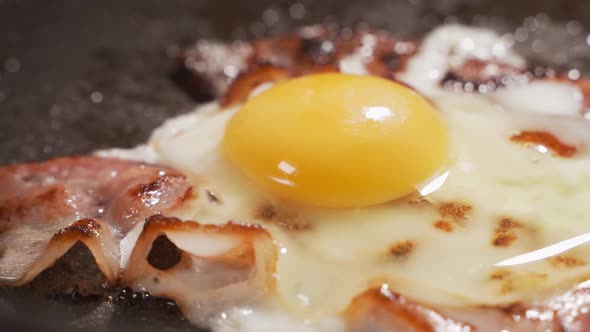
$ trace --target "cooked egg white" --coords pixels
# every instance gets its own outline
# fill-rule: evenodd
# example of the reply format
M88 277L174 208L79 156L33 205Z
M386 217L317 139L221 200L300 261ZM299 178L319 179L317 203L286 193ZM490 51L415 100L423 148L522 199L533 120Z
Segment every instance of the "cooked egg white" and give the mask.
M241 106L221 110L215 102L205 105L190 113L170 120L155 131L147 144L132 150L115 150L102 153L166 164L186 174L199 191L198 197L176 216L204 223L225 223L230 220L242 223L261 224L271 233L279 248L276 275L276 294L271 307L229 310L211 324L220 331L275 331L277 323L298 331L341 331L344 325L337 318L356 295L371 287L387 284L394 290L420 302L437 306L490 305L532 300L583 279L590 273L590 246L556 247L542 255L522 255L590 232L590 147L590 125L584 118L571 116L571 94L560 87L527 91L522 101L514 96L456 94L435 89L430 83L436 75L421 77L419 64L440 50L455 42L468 50L486 50L515 63L523 61L501 46L501 40L492 33L453 26L445 34L439 29L430 36L406 75L408 82L430 97L444 126L448 147L443 168L434 167L407 196L396 195L360 206L312 204L266 186L240 166L241 161L229 160L221 145L229 125ZM524 131L542 131L577 149L573 157L561 157L542 144L521 144L510 139ZM276 121L274 130L250 124L272 148L273 132L292 129L289 122ZM547 113L536 107L543 98L560 98ZM221 203L211 203L206 192L214 192ZM303 152L310 146L295 142L293 148ZM363 170L364 158L351 161ZM362 171L358 175L358 184L367 175ZM433 62L443 69L442 59ZM265 92L252 98L264 98Z

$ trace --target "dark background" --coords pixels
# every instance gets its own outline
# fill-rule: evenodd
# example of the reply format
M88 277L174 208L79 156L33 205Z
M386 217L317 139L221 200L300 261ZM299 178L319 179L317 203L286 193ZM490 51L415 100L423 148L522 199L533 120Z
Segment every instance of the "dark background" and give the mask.
M130 147L147 139L151 130L166 118L191 110L196 104L170 81L174 56L183 47L200 38L245 38L285 30L302 24L328 22L351 26L361 22L407 35L420 36L436 25L445 22L458 22L491 27L516 39L516 47L535 62L579 69L588 74L590 54L588 31L590 27L590 1L447 0L437 1L420 0L388 1L301 0L306 14L301 18L300 4L293 7L294 1L154 0L0 0L0 164L45 159L53 156L87 153L94 149L115 146ZM39 331L64 330L61 325L102 329L125 329L153 331L182 331L197 330L181 319L173 303L163 300L133 300L134 295L124 294L122 301L98 299L73 299L69 296L48 297L30 289L18 290L2 289L0 293L0 331L25 330Z

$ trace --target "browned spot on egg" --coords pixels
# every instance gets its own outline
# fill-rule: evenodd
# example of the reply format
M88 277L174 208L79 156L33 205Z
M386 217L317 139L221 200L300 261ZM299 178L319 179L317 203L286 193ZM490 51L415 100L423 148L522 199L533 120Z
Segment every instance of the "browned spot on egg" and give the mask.
M512 273L511 271L504 269L498 269L490 274L489 279L492 280L504 280L509 277Z
M510 137L510 141L526 145L542 146L553 152L556 155L560 157L567 158L573 157L577 151L576 147L571 145L565 144L552 134L544 131L523 131L518 134L516 134Z
M448 218L456 221L468 219L468 213L472 210L472 206L468 204L449 202L451 203L444 203L440 205L439 210L439 214L444 218Z
M437 229L444 232L450 233L454 231L458 226L465 226L465 222L469 217L468 213L472 210L472 206L464 203L447 202L439 204L438 210L439 214L442 218L437 220L433 222L433 226Z
M286 230L293 231L297 231L308 230L312 228L311 224L295 214L283 211L279 211L274 205L268 204L261 205L255 210L254 215L255 218L263 221L268 223L277 225Z
M518 236L513 232L499 232L494 235L494 236L492 240L492 244L497 247L507 247L511 245L514 241L518 239Z
M499 286L498 290L499 294L505 294L514 291L526 289L531 290L536 289L543 286L549 276L545 273L539 272L532 272L514 273L507 270L501 269L494 272L490 275L490 281L499 282Z
M510 270L501 268L494 271L488 277L489 281L498 286L497 290L499 294L505 294L520 289L533 287L547 278L546 274L534 272L517 273ZM513 308L508 310L515 309Z
M455 227L455 224L446 220L440 219L442 220L438 220L432 225L436 228L442 231L447 232L449 233L454 231Z
M257 219L261 219L266 221L270 221L275 217L277 213L275 207L272 205L262 205L255 211L255 216Z
M389 249L389 253L395 257L400 258L405 257L415 250L416 244L412 241L408 240L404 240L396 243L392 245Z
M567 255L560 255L554 256L548 259L549 262L552 266L557 267L564 267L569 268L580 267L586 265L586 261L582 259L576 257L570 254L565 254Z
M499 291L500 294L505 294L511 292L515 289L513 280L510 278L507 279L502 281Z
M522 224L508 217L504 217L499 221L494 234L491 241L492 244L497 247L506 247L510 246L513 242L519 238L519 236L516 230L522 228Z
M522 227L522 224L510 218L506 217L504 218L503 218L499 221L497 231L506 231L511 229L520 228Z

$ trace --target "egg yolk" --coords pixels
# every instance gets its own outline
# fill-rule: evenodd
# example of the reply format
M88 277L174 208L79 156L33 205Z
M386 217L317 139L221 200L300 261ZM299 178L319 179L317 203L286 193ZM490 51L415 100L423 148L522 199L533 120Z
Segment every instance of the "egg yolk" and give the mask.
M374 77L330 73L306 76L280 83L248 100L228 122L222 144L226 156L251 179L265 190L280 197L308 205L333 208L360 207L394 200L415 191L417 186L436 174L447 160L448 148L448 133L436 110L422 97L413 90L392 81Z

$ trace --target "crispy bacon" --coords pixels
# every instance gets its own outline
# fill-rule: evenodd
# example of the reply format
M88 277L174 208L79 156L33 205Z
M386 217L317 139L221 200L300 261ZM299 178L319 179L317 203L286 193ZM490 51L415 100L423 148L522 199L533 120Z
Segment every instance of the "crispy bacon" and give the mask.
M380 288L374 289L370 289L359 295L353 300L346 311L345 316L348 321L351 331L356 332L378 332L397 331L419 332L452 331L461 332L473 331L470 326L454 320L445 317L436 311L416 303L390 290L388 286L385 285Z
M122 276L123 283L144 289L154 295L175 299L185 313L192 321L205 322L208 317L223 310L246 303L250 304L262 299L266 294L274 289L274 274L276 259L276 250L270 235L262 227L230 223L222 225L202 225L195 222L160 216L153 216L147 220L130 257L129 263ZM163 245L167 246L167 250L162 249ZM160 264L154 264L158 259Z
M322 26L308 26L295 33L260 39L250 43L224 44L213 42L206 44L201 42L184 52L178 61L179 67L174 77L189 93L199 99L204 95L221 96L222 105L226 106L243 101L255 87L264 82L274 82L288 78L313 73L340 71L340 61L347 57L356 55L359 60L366 64L366 70L371 74L395 80L395 74L404 70L407 62L418 47L418 42L411 40L401 39L383 31L359 31L351 32L332 30ZM236 68L241 74L232 76L225 74L212 53L219 53L231 54L232 58L228 65L231 73Z
M453 331L461 332L474 331L501 331L526 332L532 331L569 332L584 332L590 328L590 285L586 282L575 287L571 290L537 303L490 307L483 306L436 308L420 304L398 294L389 286L385 285L380 288L369 289L356 297L351 303L345 313L345 317L349 323L352 331L374 332L389 331L404 331L423 332L438 331L442 332Z
M369 34L359 36L362 42L360 51L362 52L363 47L371 49L370 55L367 58L367 65L366 63L367 72L373 75L395 80L397 74L404 71L411 56L417 52L420 43L414 40L395 37L382 31ZM370 46L373 45L372 50Z
M570 79L566 74L558 73L550 68L539 67L531 68L521 68L507 64L490 61L486 61L479 59L469 59L461 65L457 67L452 67L441 82L444 87L450 89L469 92L491 92L499 88L508 87L512 85L519 86L527 84L536 81L552 81L571 85L577 87L583 96L583 103L580 113L583 115L590 112L590 80L583 78Z
M169 168L129 161L96 157L73 157L50 160L46 162L15 165L0 168L0 227L0 281L2 285L19 286L27 284L57 261L79 243L87 248L104 278L88 276L88 280L71 280L67 276L61 286L52 278L48 283L54 292L63 292L78 288L94 289L101 286L91 284L105 280L112 286L124 285L176 300L186 315L194 321L204 323L212 314L239 304L255 302L274 289L274 277L276 251L271 236L261 227L229 223L224 225L205 225L162 216L181 206L194 195L188 181L179 173Z
M305 27L294 33L283 34L248 42L223 43L212 41L201 41L185 51L178 59L178 68L174 77L188 92L198 100L221 97L224 106L235 104L243 101L259 83L276 81L307 74L321 72L349 71L345 64L348 60L358 66L362 72L398 81L399 75L404 73L413 56L419 51L421 41L401 38L384 31L374 30L364 30L330 29L324 26L317 25ZM576 86L584 95L583 108L578 111L583 115L590 113L590 81L583 78L573 79L550 68L518 66L493 59L484 59L474 56L456 64L449 64L447 71L439 83L442 88L465 92L486 93L512 86L522 86L534 81L543 80L558 81Z
M93 255L99 267L109 282L115 283L119 274L121 257L119 242L137 224L149 216L170 211L183 203L191 191L191 186L182 175L169 168L127 161L88 156L63 158L37 163L20 164L0 168L0 284L22 285L30 281L43 270L50 266L78 241L86 245Z
M251 67L246 71L241 73L229 86L226 92L219 102L221 107L228 107L241 102L245 101L253 89L264 83L273 83L285 80L289 77L289 72L284 68L276 65L264 64L252 67Z

